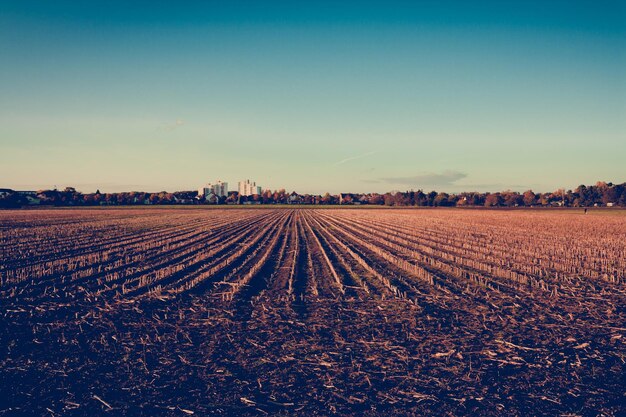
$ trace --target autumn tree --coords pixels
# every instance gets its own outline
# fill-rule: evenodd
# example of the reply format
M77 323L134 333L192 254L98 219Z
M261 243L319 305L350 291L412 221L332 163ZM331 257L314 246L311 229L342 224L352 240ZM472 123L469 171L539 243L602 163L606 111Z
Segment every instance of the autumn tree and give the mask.
M531 190L528 190L523 193L523 202L525 206L531 206L535 204L536 202L536 197L535 193Z
M449 200L448 202L449 195L446 193L441 192L437 194L433 200L433 205L436 206L445 206L449 205Z
M502 205L502 198L500 194L498 193L488 193L485 198L485 201L484 206L487 207L496 207Z

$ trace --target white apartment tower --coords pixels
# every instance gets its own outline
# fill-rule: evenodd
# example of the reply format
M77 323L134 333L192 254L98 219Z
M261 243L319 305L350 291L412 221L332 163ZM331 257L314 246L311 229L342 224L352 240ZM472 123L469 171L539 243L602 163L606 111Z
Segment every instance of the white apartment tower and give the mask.
M219 197L224 197L228 196L228 183L219 180L214 183L209 183L199 188L198 192L198 196L200 197L204 196L206 199L211 193Z
M250 180L245 180L247 181L241 181L238 183L238 187L239 195L241 196L260 195L261 193L261 187L256 185L256 182L250 182Z

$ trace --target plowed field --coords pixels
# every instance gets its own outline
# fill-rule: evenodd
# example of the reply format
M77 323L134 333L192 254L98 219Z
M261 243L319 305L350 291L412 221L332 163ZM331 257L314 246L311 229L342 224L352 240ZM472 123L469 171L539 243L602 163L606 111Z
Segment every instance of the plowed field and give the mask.
M106 415L170 416L201 415L518 415L623 415L626 411L626 217L553 211L306 209L118 209L2 211L0 217L0 416L83 416Z

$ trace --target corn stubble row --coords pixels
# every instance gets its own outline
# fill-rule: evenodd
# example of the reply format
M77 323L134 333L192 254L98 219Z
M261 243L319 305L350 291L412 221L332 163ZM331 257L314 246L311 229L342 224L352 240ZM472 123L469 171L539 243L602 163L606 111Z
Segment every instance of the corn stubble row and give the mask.
M576 296L580 290L621 291L626 273L626 224L621 217L576 215L572 213L435 210L312 210L308 209L210 210L116 210L11 211L1 213L0 245L2 260L0 291L7 297L99 298L174 297L190 292L212 294L231 302L245 289L260 292L266 288L278 290L277 296L294 297L398 297L413 300L424 291L447 292L475 286L492 291L523 295Z

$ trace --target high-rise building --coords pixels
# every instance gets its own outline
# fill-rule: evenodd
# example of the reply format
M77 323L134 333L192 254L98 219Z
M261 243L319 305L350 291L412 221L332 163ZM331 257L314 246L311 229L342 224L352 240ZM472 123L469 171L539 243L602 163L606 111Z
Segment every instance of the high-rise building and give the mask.
M219 197L224 197L228 196L228 183L219 180L214 183L209 183L199 188L198 193L198 197L206 197L213 194Z
M239 195L241 196L260 195L262 191L261 192L261 187L256 185L256 182L251 182L249 179L245 181L241 181L238 183L238 187Z

